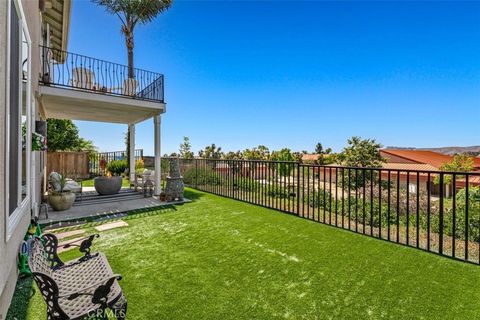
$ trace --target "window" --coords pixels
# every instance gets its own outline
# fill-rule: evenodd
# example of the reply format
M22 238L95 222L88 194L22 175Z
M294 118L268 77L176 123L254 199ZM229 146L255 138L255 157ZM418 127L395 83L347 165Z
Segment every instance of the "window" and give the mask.
M22 18L20 1L16 0L11 0L10 3L8 58L8 92L7 137L6 146L7 144L7 202L8 208L7 212L9 217L13 217L28 200L29 194L29 174L30 152L30 105L29 101L30 97L30 63L29 59L30 51L30 40Z

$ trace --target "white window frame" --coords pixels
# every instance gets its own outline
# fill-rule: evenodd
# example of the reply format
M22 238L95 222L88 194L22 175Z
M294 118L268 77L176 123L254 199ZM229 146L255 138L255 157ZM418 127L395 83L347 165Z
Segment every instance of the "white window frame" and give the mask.
M31 110L32 106L31 97L31 74L32 44L22 4L20 0L12 0L21 23L22 31L28 46L27 76L25 104L27 120L26 121L26 167L26 195L24 199L21 199L22 191L22 177L20 173L18 177L18 191L17 193L19 197L16 209L9 215L9 186L8 182L10 178L9 171L9 156L11 148L10 143L10 109L10 85L8 80L6 84L6 106L8 106L6 114L5 154L5 205L6 225L5 240L8 241L14 233L24 214L30 213L31 205L31 152ZM10 54L11 50L10 45L11 29L10 31L12 2L8 0L7 13L7 55L6 74L10 75ZM22 148L18 148L18 160L19 172L22 172ZM19 144L22 144L22 130L19 131ZM23 83L20 86L20 100L23 95L22 89ZM22 113L19 112L20 121L18 122L21 124ZM20 57L23 51L20 47ZM21 67L22 62L19 61Z

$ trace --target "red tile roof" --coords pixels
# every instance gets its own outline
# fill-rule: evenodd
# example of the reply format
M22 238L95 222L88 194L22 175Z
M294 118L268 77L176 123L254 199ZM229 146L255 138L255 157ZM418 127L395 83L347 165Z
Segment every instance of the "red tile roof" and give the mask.
M319 154L303 154L302 157L302 161L317 161L319 156Z
M380 151L386 154L398 157L421 164L427 164L432 166L438 169L444 164L452 161L453 157L448 155L443 154L431 151L421 150L395 149L384 149ZM474 158L474 168L480 168L480 158Z

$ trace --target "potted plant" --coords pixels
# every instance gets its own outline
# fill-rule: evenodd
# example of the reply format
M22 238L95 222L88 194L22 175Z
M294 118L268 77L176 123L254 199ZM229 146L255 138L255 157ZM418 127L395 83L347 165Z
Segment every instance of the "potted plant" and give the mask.
M165 191L164 192L165 188L165 181L163 180L161 184L162 184L162 191L159 196L160 201L165 202L167 199L167 195Z
M122 175L127 168L127 160L113 160L106 165L107 175L105 176L96 177L94 180L94 185L96 192L102 195L108 195L115 194L119 192L122 186Z
M48 198L49 203L52 208L56 211L62 211L70 209L72 207L76 197L74 193L69 190L64 190L67 183L67 178L65 174L58 174L55 181L59 189L50 191Z

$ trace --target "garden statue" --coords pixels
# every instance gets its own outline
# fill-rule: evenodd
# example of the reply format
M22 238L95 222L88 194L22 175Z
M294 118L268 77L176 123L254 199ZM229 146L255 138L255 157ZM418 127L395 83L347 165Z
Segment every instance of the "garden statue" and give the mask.
M169 202L177 200L181 201L183 198L184 188L183 177L180 175L179 160L178 158L173 158L169 160L170 164L170 170L169 174L166 179L167 180L166 185L165 191L166 195L166 201Z

